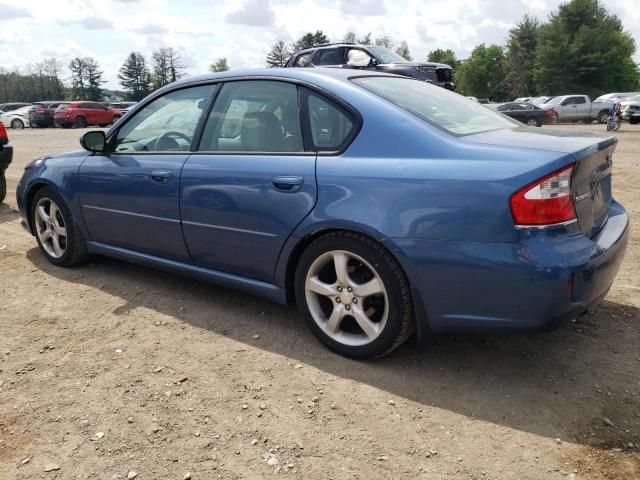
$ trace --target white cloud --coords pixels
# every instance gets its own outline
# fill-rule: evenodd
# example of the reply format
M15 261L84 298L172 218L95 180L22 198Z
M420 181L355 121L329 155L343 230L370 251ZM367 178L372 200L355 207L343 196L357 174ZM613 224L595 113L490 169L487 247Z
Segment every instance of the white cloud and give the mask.
M244 4L238 9L231 12L226 15L226 22L233 24L240 24L252 26L258 26L265 27L273 25L275 19L275 15L270 5L269 0L246 0Z
M0 3L0 21L24 17L32 17L30 11L22 7L20 7L7 3Z

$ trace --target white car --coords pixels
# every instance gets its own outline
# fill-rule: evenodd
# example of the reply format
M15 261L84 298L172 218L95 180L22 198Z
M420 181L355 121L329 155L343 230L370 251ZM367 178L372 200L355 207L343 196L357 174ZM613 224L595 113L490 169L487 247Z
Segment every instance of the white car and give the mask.
M637 96L630 97L620 102L621 106L621 111L623 119L628 121L633 124L640 123L640 95L635 95Z
M29 116L29 111L31 107L30 105L25 107L5 113L0 114L0 121L7 127L15 129L21 129L30 127Z

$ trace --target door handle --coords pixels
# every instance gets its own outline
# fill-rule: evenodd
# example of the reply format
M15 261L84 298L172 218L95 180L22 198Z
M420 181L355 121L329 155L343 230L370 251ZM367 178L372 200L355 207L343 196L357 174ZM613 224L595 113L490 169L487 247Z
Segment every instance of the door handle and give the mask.
M172 175L170 171L162 170L155 170L151 172L151 178L155 181L161 183L167 183L171 177L171 175Z
M285 192L294 192L299 190L303 184L304 180L303 177L297 176L277 176L272 179L272 183L274 187L278 190Z

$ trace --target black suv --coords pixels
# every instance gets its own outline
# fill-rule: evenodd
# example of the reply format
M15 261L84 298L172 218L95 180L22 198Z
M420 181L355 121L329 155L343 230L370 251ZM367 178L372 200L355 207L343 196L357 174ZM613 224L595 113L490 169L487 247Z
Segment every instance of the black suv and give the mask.
M426 62L411 62L387 48L379 46L365 45L346 43L320 45L295 52L287 62L286 67L318 67L351 68L373 70L396 74L414 78L431 83L438 86L453 90L453 72L451 67L445 64Z
M32 127L49 127L53 126L53 116L56 109L64 101L44 101L33 103L31 108L29 111L29 122Z

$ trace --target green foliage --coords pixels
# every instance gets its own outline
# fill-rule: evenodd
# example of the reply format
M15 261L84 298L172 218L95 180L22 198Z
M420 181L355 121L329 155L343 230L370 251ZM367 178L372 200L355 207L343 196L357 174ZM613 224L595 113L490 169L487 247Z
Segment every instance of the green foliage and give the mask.
M373 43L372 36L370 32L360 39L358 39L356 43L364 45L372 45Z
M455 53L450 49L443 50L439 48L428 53L427 61L432 62L446 64L450 66L455 70L459 67L460 61L456 57Z
M152 91L151 80L151 74L146 64L146 60L142 54L137 52L131 52L122 66L118 75L121 84L127 94L128 99L135 101L140 101Z
M598 0L573 0L568 3L560 6L558 13L551 15L549 22L541 27L535 58L535 67L534 76L539 92L551 94L561 94L569 92L584 93L595 97L603 92L628 91L638 88L639 80L638 68L632 58L635 51L635 43L632 37L623 30L620 20L614 15L610 15Z
M70 61L69 67L71 74L71 98L74 100L82 100L101 101L103 98L101 86L105 82L102 79L103 72L99 69L99 66L96 60L90 57L77 57Z
M497 45L484 46L486 44L479 44L472 52L470 57L461 64L455 73L455 79L457 90L461 93L468 96L474 96L480 98L489 98L493 100L501 100L506 98L505 67L505 58L503 48Z
M295 44L295 49L300 50L318 45L325 44L330 42L329 38L321 30L317 30L315 33L309 32L302 36Z
M60 77L62 68L60 62L54 58L50 58L34 65L28 63L23 72L18 70L10 72L0 67L0 102L30 102L42 100L60 100L65 98L65 87Z
M410 52L409 47L407 42L403 40L396 50L396 53L402 57L409 61L413 60L413 58Z
M209 66L211 72L224 72L229 70L230 68L227 61L226 57L223 57L219 58L212 64Z
M509 33L506 57L507 86L510 97L533 96L537 90L534 77L534 68L536 51L538 42L538 38L541 26L538 20L527 15L525 15L521 21Z
M382 36L384 37L377 38L374 43L378 46L384 47L389 49L393 49L393 41L387 36Z
M152 53L152 81L154 89L156 89L173 82L185 76L185 69L180 55L176 50L171 47L164 47L157 50Z
M347 32L344 37L343 40L343 42L348 43L356 43L356 37L355 33L351 32Z
M272 68L284 67L289 58L293 53L291 48L282 41L277 41L272 47L266 58L266 63L267 67Z

